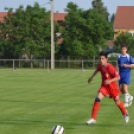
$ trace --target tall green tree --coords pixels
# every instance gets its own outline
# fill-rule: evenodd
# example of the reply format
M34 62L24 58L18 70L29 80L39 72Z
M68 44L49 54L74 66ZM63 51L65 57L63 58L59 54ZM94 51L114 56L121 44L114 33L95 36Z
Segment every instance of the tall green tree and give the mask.
M42 7L40 7L38 3L35 3L33 7L29 5L25 8L23 6L19 6L19 8L14 12L13 13L12 8L7 8L8 14L5 18L4 22L2 23L1 24L1 31L0 35L3 41L3 45L0 49L4 49L4 58L18 58L22 56L24 54L26 54L28 57L30 59L34 57L39 58L37 57L44 58L50 58L51 36L50 31L51 27L50 22L50 12L48 11L46 11L46 9Z
M68 14L65 19L65 27L63 33L64 40L62 45L61 48L61 52L67 55L70 55L75 57L90 58L98 54L98 48L102 48L106 41L107 40L113 38L113 31L111 27L104 16L99 13L98 12L96 9L92 9L86 10L85 11L80 8L75 4L71 2L69 3L68 4L66 10L68 13Z
M90 33L89 32L87 27L88 27L85 17L84 19L83 16L84 11L77 6L77 5L71 2L70 3L69 2L65 11L69 13L68 14L65 19L65 27L63 31L63 35L64 39L62 46L61 44L60 54L72 56L71 57L83 58L81 57L86 58L92 56L94 56L96 51L92 51L92 54L88 46L91 45L92 48L95 49L96 49L92 42L92 40L90 40L90 36L88 36L86 35Z
M113 27L115 16L115 14L112 14L109 20L110 23Z
M103 0L94 0L92 1L92 5L93 9L96 9L100 14L104 16L107 20L107 22L109 18L109 14L107 10L107 7L105 7L103 2L101 1Z
M114 39L113 38L113 30L112 28L107 21L104 16L98 13L99 12L95 10L97 9L92 9L94 10L90 10L89 14L88 18L89 16L89 21L88 25L89 23L90 32L93 42L95 45L99 45L104 44L106 40Z
M127 45L129 53L133 56L134 56L134 38L131 33L127 32L121 32L116 38L114 42L115 46L114 45L115 52L116 52L120 53L121 49L121 45L123 45L123 44Z

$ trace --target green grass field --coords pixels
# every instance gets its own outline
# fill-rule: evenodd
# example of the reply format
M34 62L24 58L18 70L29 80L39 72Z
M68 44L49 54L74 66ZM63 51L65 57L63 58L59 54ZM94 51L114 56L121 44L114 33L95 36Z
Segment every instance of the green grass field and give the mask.
M0 134L50 134L52 127L58 124L63 126L65 129L65 134L134 134L134 104L130 107L128 109L131 118L129 123L125 125L124 119L119 110L114 103L112 99L106 98L101 102L101 107L99 113L98 112L97 124L89 126L85 122L89 119L91 112L92 106L98 89L100 85L100 75L97 75L90 84L87 84L87 80L93 71L85 71L83 72L79 70L57 70L49 71L41 69L34 70L26 69L21 70L21 69L15 71L2 69L4 70L0 70L0 130ZM129 89L134 96L134 70L132 82ZM122 94L120 99L123 99Z

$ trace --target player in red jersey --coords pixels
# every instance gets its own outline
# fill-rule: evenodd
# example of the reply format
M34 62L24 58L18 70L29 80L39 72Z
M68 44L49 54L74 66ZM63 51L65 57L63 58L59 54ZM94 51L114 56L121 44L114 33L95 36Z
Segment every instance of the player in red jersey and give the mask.
M101 73L102 79L102 83L100 89L98 91L97 97L95 99L94 105L93 105L91 117L86 123L88 124L92 124L96 123L96 119L97 115L100 105L101 100L105 97L109 95L109 97L113 99L118 107L121 111L124 116L125 122L128 123L129 121L129 116L127 111L120 99L119 94L120 96L120 91L116 82L117 81L121 78L120 77L117 71L113 66L114 65L109 64L108 62L107 53L102 51L101 53L100 51L100 63L97 68L94 72L92 76L88 79L88 83L90 83L95 75L99 72Z

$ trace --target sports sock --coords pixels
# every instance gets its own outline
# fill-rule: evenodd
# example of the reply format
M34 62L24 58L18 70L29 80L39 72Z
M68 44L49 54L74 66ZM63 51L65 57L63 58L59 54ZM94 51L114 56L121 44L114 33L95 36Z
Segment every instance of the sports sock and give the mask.
M95 100L92 110L92 117L95 121L96 120L97 114L100 106L100 102L96 102Z
M129 102L129 99L130 95L128 94L124 94L124 102L127 103Z
M124 115L128 114L128 113L125 107L124 106L124 105L121 101L120 104L118 106L122 113Z

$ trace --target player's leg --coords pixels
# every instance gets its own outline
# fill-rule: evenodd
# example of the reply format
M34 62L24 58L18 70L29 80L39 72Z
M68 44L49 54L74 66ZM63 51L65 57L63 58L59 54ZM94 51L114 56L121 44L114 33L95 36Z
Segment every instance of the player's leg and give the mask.
M129 121L129 116L127 111L125 107L124 106L124 105L121 101L119 97L120 96L118 96L114 98L114 100L116 104L124 116L125 122L128 123Z
M124 84L119 84L120 90L122 94L124 94L123 85Z
M120 89L123 91L124 97L124 103L125 107L128 107L132 104L133 96L130 95L128 89L128 84L123 83L123 84L120 85Z
M130 95L129 95L127 86L125 85L127 84L121 83L120 85L120 89L122 93L124 96L124 106L127 107L128 107L128 99Z
M126 72L128 73L121 73L121 79L119 81L120 89L124 96L124 103L125 107L127 107L131 105L132 104L133 96L131 96L128 89L128 85L130 84L131 75L130 72Z
M97 114L99 110L101 100L105 97L104 96L101 92L98 92L98 94L96 98L95 99L94 104L92 108L92 112L91 117L86 123L88 124L92 124L96 123L96 120Z

